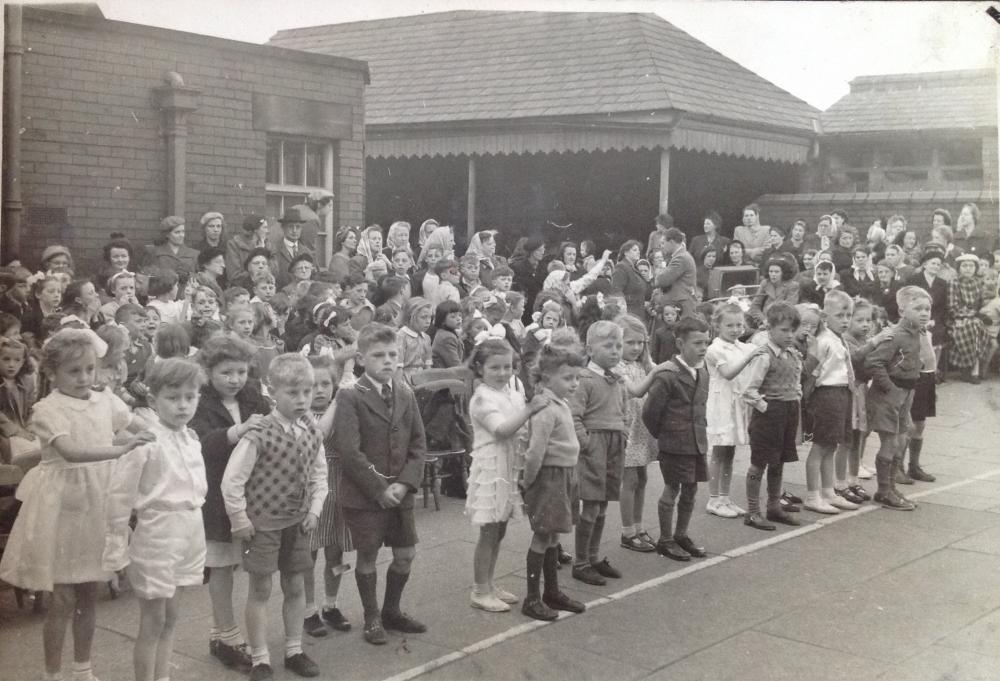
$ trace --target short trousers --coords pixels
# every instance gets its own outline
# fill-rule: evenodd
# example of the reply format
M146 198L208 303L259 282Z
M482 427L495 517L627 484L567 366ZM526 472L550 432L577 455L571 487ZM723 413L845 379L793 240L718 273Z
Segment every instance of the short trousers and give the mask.
M579 499L586 501L618 501L620 496L626 438L624 432L611 430L595 430L588 433L588 444L585 449L581 448L577 466L579 493Z
M243 542L239 540L234 540L227 542L208 540L206 543L206 557L205 564L206 568L219 568L236 566L241 565L243 554Z
M822 386L816 388L812 393L809 404L809 411L813 416L812 434L814 443L826 446L833 446L850 441L852 430L852 397L850 389L846 386Z
M523 491L522 496L532 531L541 534L564 533L571 532L575 523L578 519L577 486L577 473L575 467L542 466L532 484Z
M129 546L129 564L125 570L133 590L138 597L145 599L173 598L177 587L200 585L203 581L206 549L203 524L200 509L172 511L144 511L139 514L138 521Z
M313 570L314 562L309 547L309 535L302 533L301 524L298 523L280 530L257 530L251 540L244 545L243 566L247 573L265 575L279 571L284 574L289 574Z
M867 420L868 430L888 434L901 434L906 433L911 424L910 410L913 402L914 390L901 388L893 384L888 391L881 390L873 383L869 390L867 401Z
M693 455L683 455L660 452L658 456L659 467L665 484L670 485L704 482L709 480L706 456L702 454Z
M923 421L931 417L936 417L936 374L932 372L922 372L919 376L914 390L910 413L912 421Z
M767 409L764 413L753 408L748 430L751 450L751 464L760 467L798 461L796 443L800 412L799 401L786 401L772 400L767 403Z
M366 509L342 508L355 548L360 551L378 549L383 546L401 548L416 546L418 540L413 509L411 505L407 508L377 509Z

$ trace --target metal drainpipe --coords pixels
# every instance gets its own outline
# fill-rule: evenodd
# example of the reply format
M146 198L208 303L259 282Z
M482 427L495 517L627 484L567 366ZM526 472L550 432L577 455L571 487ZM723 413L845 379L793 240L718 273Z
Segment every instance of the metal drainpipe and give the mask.
M16 254L20 256L23 207L21 196L20 169L21 147L20 140L22 80L22 56L24 51L22 41L22 7L19 3L5 6L6 28L4 42L4 62L3 77L4 85L3 108L3 153L2 196L2 242L4 255Z

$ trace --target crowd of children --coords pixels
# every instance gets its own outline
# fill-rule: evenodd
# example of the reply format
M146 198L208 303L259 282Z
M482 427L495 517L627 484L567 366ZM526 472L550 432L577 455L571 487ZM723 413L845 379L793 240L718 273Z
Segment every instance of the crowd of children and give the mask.
M364 640L377 646L389 642L387 630L418 635L428 627L401 607L419 541L413 498L421 484L432 424L414 389L428 370L450 370L467 382L468 464L465 511L478 533L472 568L471 606L495 614L520 602L522 614L543 621L586 608L558 588L561 564L571 564L571 578L599 587L623 575L601 551L610 502L620 502L622 548L685 562L708 554L689 534L700 482L708 482L707 513L760 530L799 524L795 512L844 513L872 499L891 510L915 509L897 485L934 480L921 466L924 423L934 415L935 386L946 361L978 380L990 367L1000 321L992 251L957 253L948 226L935 224L931 243L904 251L906 228L853 255L838 275L835 263L855 230L842 217L822 220L816 237L823 250L808 254L800 228L754 252L707 229L702 248L766 259L759 291L737 288L713 300L669 273L687 260L684 236L661 215L644 260L639 242L626 241L615 266L590 243L562 243L546 266L544 241L522 238L509 261L496 255L496 231L477 232L464 256L456 258L453 230L430 219L420 226L415 257L406 222L390 226L384 249L379 227L340 230L329 269L316 270L309 244L300 242L305 213L296 206L283 215L281 236L268 246L266 221L251 215L226 247L205 248L193 268L170 262L183 254L183 218L163 220L164 243L149 251L145 268L120 234L106 246L103 287L77 275L68 249L49 246L37 275L15 263L0 271L0 461L28 469L16 493L22 503L0 564L0 579L23 589L51 592L43 635L45 679L61 679L65 628L73 621L72 681L93 681L90 659L98 586L123 572L140 604L140 623L133 654L136 680L167 680L182 590L207 583L212 613L208 653L257 681L273 677L266 631L274 572L283 594L284 667L306 678L321 673L302 647L303 634L318 638L353 627L337 601L347 553L354 552ZM523 597L499 586L494 571L509 522L526 517L533 534L526 553L527 585ZM649 463L657 461L663 479L655 538L642 522ZM807 442L805 500L783 491L783 468ZM732 496L736 447L750 446L743 509ZM234 614L234 571L241 567L249 576L243 629ZM860 481L873 475L861 462L869 433L879 436L873 497ZM382 545L392 552L379 602L377 562ZM979 212L963 208L962 235L971 244ZM563 535L573 536L573 554L562 550ZM904 276L904 255L919 266ZM322 550L322 579L313 569ZM808 274L801 286L788 272Z

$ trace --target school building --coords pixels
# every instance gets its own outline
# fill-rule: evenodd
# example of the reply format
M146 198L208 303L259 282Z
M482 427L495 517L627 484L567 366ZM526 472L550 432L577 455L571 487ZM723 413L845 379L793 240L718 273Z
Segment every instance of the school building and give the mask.
M657 210L668 209L682 228L700 230L702 212L711 206L721 211L729 227L738 223L742 206L765 192L798 192L800 175L812 157L820 112L654 14L456 11L278 31L270 45L361 59L369 64L373 81L366 91L366 220L384 225L400 218L416 224L431 216L455 226L457 237L484 228L500 229L500 239L509 245L518 235L547 230L573 239L592 238L611 245L650 232Z
M336 194L330 225L363 222L364 89L369 79L367 64L354 59L241 42L105 19L96 4L6 7L5 35L3 248L33 266L44 246L60 242L70 248L85 271L92 271L111 232L123 232L138 246L152 242L163 216L174 213L187 218L189 244L201 241L198 218L210 209L225 214L230 233L239 229L244 215L253 212L274 216L318 187Z

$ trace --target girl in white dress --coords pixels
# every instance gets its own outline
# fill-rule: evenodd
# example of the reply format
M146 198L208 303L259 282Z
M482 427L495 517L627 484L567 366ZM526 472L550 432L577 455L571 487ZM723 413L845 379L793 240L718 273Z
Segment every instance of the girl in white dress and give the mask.
M518 597L496 586L493 581L500 546L509 519L522 517L522 501L518 486L519 473L523 468L523 445L519 432L530 416L547 404L545 397L537 396L526 407L524 392L517 381L514 388L511 384L514 375L513 350L505 340L490 338L476 346L470 359L470 365L479 383L470 401L470 413L474 436L465 511L473 524L479 526L480 530L474 556L474 572L475 586L471 596L471 606L491 612L510 611L509 604L518 602Z
M146 431L114 445L115 438L134 423L127 405L111 392L92 390L97 364L94 336L89 330L63 329L50 338L44 347L41 368L49 378L55 390L35 405L30 428L42 444L41 464L29 471L18 487L17 498L23 502L0 564L0 579L27 590L53 592L43 631L46 680L61 679L61 658L67 623L73 619L74 655L72 681L93 681L90 653L95 624L95 603L98 586L112 577L102 566L106 521L106 501L115 459L155 438Z
M741 398L740 374L754 356L766 351L766 345L758 347L738 341L744 329L744 312L738 304L729 301L716 309L713 318L716 335L704 358L710 376L706 418L708 444L711 449L708 512L722 518L736 518L746 513L729 498L735 446L748 444L748 407Z
M127 566L128 577L139 602L140 621L133 657L136 681L155 681L169 676L174 633L179 613L179 589L203 584L206 549L202 510L208 488L200 441L194 431L186 427L196 410L205 375L200 365L186 359L171 358L157 364L145 379L149 389L149 403L157 415L157 422L149 428L157 441L133 450L117 461L108 494L108 522L103 561L105 569L116 571ZM133 508L136 512L136 528L129 543L129 519Z

